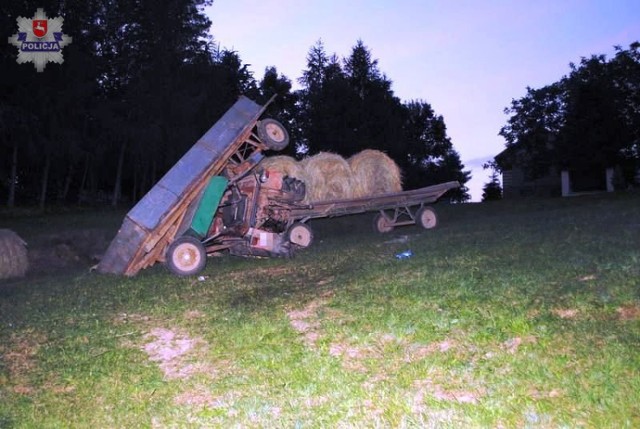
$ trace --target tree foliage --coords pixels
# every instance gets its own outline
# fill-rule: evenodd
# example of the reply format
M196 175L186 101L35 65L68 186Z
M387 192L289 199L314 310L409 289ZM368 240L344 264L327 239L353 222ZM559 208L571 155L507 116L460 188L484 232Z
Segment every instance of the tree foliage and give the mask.
M64 64L49 64L43 73L37 73L33 67L17 64L15 48L0 51L3 78L0 82L0 196L8 205L59 202L131 203L141 198L176 161L243 94L263 104L275 97L266 114L281 121L289 131L293 145L287 149L292 156L328 150L348 156L368 147L386 151L403 168L407 186L422 186L445 180L469 180L447 134L443 119L424 101L401 102L391 91L392 82L379 70L378 62L361 40L357 42L347 58L327 54L320 41L309 50L306 69L299 80L302 88L294 92L291 81L274 67L267 68L261 81L256 80L237 52L220 48L208 34L210 23L203 10L212 0L136 0L129 2L114 0L25 1L0 4L0 21L6 39L17 31L16 18L29 17L41 6L50 17L64 17L63 31L74 39L64 50ZM453 198L463 201L467 196L465 188Z
M217 50L207 34L210 23L202 10L211 0L138 0L130 2L111 0L72 0L63 2L3 2L0 15L7 37L16 31L16 18L29 17L41 6L50 17L60 16L64 19L63 32L73 36L73 42L64 49L65 62L61 65L49 64L43 74L15 61L16 50L3 50L1 58L4 78L0 84L0 121L7 125L0 134L0 148L2 185L0 192L6 192L9 206L17 200L29 203L38 199L43 206L49 195L68 201L78 198L104 201L111 194L110 202L116 203L126 197L130 200L139 198L242 93L248 92L256 87L255 81L236 53Z
M486 183L483 187L482 202L491 201L502 200L502 187L499 180L498 172L494 170L491 175L490 181Z
M616 55L608 61L602 54L580 59L580 64L570 64L571 72L558 81L539 89L528 88L525 96L512 102L505 111L510 117L499 133L506 139L507 155L498 160L498 164L503 168L511 164L522 166L529 177L536 178L546 174L551 166L580 171L600 171L604 168L621 165L629 179L639 165L640 120L640 44L635 42L628 49L616 48Z

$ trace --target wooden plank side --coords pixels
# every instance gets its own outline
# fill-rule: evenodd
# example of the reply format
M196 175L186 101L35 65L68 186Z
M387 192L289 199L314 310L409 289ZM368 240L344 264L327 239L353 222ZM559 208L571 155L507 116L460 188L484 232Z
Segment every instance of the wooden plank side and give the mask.
M212 174L218 174L220 171L212 171L212 164L220 170L230 156L243 142L243 137L247 127L253 128L254 121L262 111L261 106L242 96L176 163L128 214L130 219L151 231L163 223L163 218L168 216L178 200L182 200L189 194L193 184Z
M125 271L124 274L127 276L132 276L136 274L141 270L150 266L160 261L161 262L165 260L165 250L176 231L183 217L179 217L170 227L167 233L160 237L158 236L154 237L155 241L153 246L149 251L145 251L147 246L140 246L140 253L133 261Z
M131 260L131 254L136 252L142 245L148 234L148 232L132 221L128 218L125 218L116 236L110 244L99 264L97 270L102 273L119 274L124 273L129 265Z

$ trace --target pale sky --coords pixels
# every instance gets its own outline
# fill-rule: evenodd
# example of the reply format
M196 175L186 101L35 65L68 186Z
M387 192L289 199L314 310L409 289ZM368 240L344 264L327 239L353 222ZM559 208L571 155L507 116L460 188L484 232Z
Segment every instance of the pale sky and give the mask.
M298 88L297 81L306 67L308 50L321 39L328 55L335 53L341 58L349 56L358 39L362 40L378 63L379 70L393 82L392 91L403 101L419 99L431 104L436 113L444 117L449 135L467 170L472 170L473 179L467 183L473 201L479 201L489 173L480 166L504 149L504 140L497 134L508 118L503 112L513 99L525 95L527 86L537 88L553 83L569 72L569 63L594 54L614 55L614 44L627 48L630 43L640 39L640 0L368 0L216 0L206 11L212 22L211 33L220 47L236 51L258 80L262 79L265 67L274 66Z

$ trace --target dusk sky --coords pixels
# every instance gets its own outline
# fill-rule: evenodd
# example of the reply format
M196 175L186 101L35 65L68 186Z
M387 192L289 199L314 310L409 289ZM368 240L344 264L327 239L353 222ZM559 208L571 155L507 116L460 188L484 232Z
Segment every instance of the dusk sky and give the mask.
M436 113L443 116L454 147L459 153L466 169L472 171L473 178L468 184L473 201L479 201L489 174L481 165L504 149L504 140L497 134L508 118L503 112L512 99L525 96L527 86L538 88L554 82L569 72L569 63L594 54L614 55L615 44L626 48L632 42L640 39L640 0L540 0L486 1L406 0L214 0L213 6L207 9L212 25L211 33L220 47L237 51L243 62L250 65L256 79L262 79L265 67L274 66L298 88L297 81L306 67L306 58L310 48L321 39L327 53L347 57L358 40L362 40L378 63L379 70L393 82L392 91L403 101L422 100L431 104Z

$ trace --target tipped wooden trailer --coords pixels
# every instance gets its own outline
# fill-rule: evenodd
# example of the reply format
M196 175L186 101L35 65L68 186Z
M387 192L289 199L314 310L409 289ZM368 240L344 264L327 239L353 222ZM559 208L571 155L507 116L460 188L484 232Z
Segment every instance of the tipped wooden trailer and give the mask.
M281 150L287 146L289 137L285 129L276 121L270 119L258 120L271 100L263 107L242 95L237 101L127 214L118 233L111 243L98 266L98 272L131 276L154 263L165 260L166 249L176 238L192 231L206 233L220 197L227 185L234 182L262 159L262 152L269 150Z
M397 226L415 224L430 230L438 224L435 210L426 204L434 203L447 192L460 186L458 182L449 182L414 190L356 199L325 201L305 205L305 184L297 179L257 166L266 150L281 150L288 144L289 138L286 129L274 119L259 119L266 109L245 97L241 97L217 123L187 152L126 216L118 233L111 243L98 267L99 272L131 276L157 262L164 262L173 273L183 276L198 274L206 265L207 255L224 251L241 256L290 256L295 249L308 247L313 239L313 232L306 222L311 219L377 211L374 227L379 232L389 232Z

